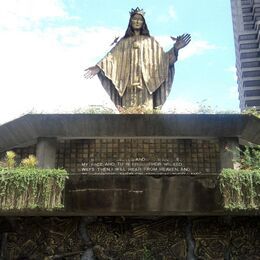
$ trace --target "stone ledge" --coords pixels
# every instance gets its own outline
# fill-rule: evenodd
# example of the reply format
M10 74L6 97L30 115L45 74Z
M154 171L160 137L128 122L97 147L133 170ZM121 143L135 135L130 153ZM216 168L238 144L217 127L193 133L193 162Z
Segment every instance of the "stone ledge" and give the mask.
M210 138L233 137L238 137L253 143L260 144L260 120L255 117L249 115L223 114L208 115L204 114L193 114L185 115L169 114L147 115L122 115L65 114L29 114L0 126L0 152L17 147L22 147L31 144L36 144L39 137L45 137L69 139L100 138L105 137L118 138L123 137L128 138L148 137L161 138L165 137L180 138Z

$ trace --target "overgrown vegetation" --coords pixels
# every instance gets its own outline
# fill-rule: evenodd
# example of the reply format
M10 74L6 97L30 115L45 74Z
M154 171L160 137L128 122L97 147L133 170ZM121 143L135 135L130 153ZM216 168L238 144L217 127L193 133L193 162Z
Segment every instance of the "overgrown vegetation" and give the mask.
M220 175L220 189L224 199L224 208L228 210L260 210L260 145L248 145L243 150L239 148L240 155L240 159L237 161L240 165L240 169L223 169Z
M105 106L99 105L91 105L85 108L79 108L74 110L73 113L76 114L115 114L115 111L111 108Z
M243 110L243 114L247 114L252 115L260 119L260 111L257 111L256 108L250 108L246 109L244 112Z
M19 165L15 167L15 153L11 151L6 153L5 161L1 163L0 168L0 209L5 210L36 209L35 208L47 210L51 210L63 207L62 200L62 194L64 189L66 177L68 179L68 174L65 170L57 169L42 169L36 168L37 162L35 156L31 155L27 158L21 161Z
M161 110L161 108L157 108L153 109L148 108L145 106L137 106L133 107L118 107L119 113L122 114L157 114L164 113Z
M166 111L161 107L156 108L154 109L150 109L144 106L136 106L127 108L123 107L112 108L106 105L88 105L90 106L75 108L77 109L66 111L54 111L55 113L68 114L72 113L73 114L119 114L117 113L124 114L177 114L178 112L175 107L170 108ZM240 111L228 110L220 110L217 106L213 106L208 104L206 99L196 102L196 109L191 110L187 109L185 114L240 114ZM260 118L260 111L258 111L254 108L249 108L242 112L242 114L248 114ZM45 111L39 111L32 109L22 115L29 114L45 114Z
M174 107L167 110L168 111L163 111L161 106L154 109L148 108L147 107L143 105L130 107L120 107L122 106L114 107L109 107L108 103L103 105L89 105L85 107L79 107L72 110L57 110L53 111L53 113L64 114L177 114L177 112L175 108ZM207 100L202 100L201 102L197 102L198 110L194 112L195 111L188 111L187 109L187 113L195 114L199 114L208 113L213 114L217 113L215 108L211 107L211 106L206 104ZM42 110L40 111L33 108L22 114L22 116L26 115L27 114L48 114L48 112ZM230 111L226 111L227 114Z
M242 170L224 169L220 176L220 188L223 195L224 201L224 208L228 210L253 210L251 209L258 210L260 207L260 170Z
M238 161L239 164L241 169L250 170L254 170L259 171L260 169L260 145L256 145L250 144L246 146L245 145L243 149L238 148L240 155L240 157Z

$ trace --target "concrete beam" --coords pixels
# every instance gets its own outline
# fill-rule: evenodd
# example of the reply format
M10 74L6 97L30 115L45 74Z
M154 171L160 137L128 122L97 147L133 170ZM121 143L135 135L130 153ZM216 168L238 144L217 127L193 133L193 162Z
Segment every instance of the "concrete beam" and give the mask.
M256 144L260 144L260 120L255 117L248 115L229 115L225 114L211 115L197 115L199 114L183 115L172 114L166 115L163 114L159 115L133 115L71 114L46 114L32 115L30 114L0 126L0 152L12 149L15 147L25 147L29 144L36 143L38 137L55 137L67 139L79 139L102 138L106 137L115 138L134 138L138 137L171 138L180 138L184 139L195 138L210 138L233 137L238 137Z

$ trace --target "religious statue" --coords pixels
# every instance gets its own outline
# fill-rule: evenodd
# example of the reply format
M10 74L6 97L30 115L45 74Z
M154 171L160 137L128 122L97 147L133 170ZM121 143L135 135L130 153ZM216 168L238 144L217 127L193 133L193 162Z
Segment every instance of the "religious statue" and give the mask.
M150 109L158 108L163 105L170 92L174 76L174 64L177 60L179 50L183 48L190 42L191 38L190 34L184 34L176 38L170 37L176 42L168 52L164 52L157 41L150 35L144 16L143 10L138 8L131 10L129 24L124 36L119 41L115 40L115 45L107 55L94 66L86 69L85 78L91 78L97 74L102 85L116 106L124 107L126 108L140 106Z

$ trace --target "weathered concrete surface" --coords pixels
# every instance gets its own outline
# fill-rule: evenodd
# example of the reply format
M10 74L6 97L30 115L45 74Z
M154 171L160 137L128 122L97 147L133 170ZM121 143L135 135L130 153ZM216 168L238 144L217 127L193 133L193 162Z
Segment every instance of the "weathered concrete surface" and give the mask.
M41 168L46 168L48 169L55 168L56 164L56 155L57 139L55 138L39 138L37 144L36 151L36 155L38 162L38 166Z
M77 138L94 138L109 137L113 138L128 137L162 137L185 138L208 138L237 137L253 143L260 144L260 120L255 117L247 115L198 115L194 114L188 115L117 115L69 114L29 114L0 126L0 152L17 147L25 146L37 142L38 137Z
M161 177L145 176L92 176L79 174L71 176L67 184L65 203L66 211L80 214L95 215L132 215L136 216L149 215L202 215L219 214L223 213L223 209L221 205L221 197L219 193L216 176L165 176Z
M259 215L260 211L248 212L228 212L223 209L223 200L219 188L218 177L213 175L204 176L200 175L194 176L165 176L161 177L145 176L91 175L75 174L71 174L66 184L66 188L64 194L64 209L49 211L35 209L31 210L24 210L0 211L0 216L216 216L235 215L239 216L244 215Z
M67 180L65 192L65 208L57 211L51 211L27 210L7 212L0 211L0 215L31 216L50 216L54 215L69 216L142 216L148 215L151 216L204 215L225 215L222 205L222 201L218 186L217 176L165 176L161 177L145 176L125 176L93 175L71 174L69 180Z

